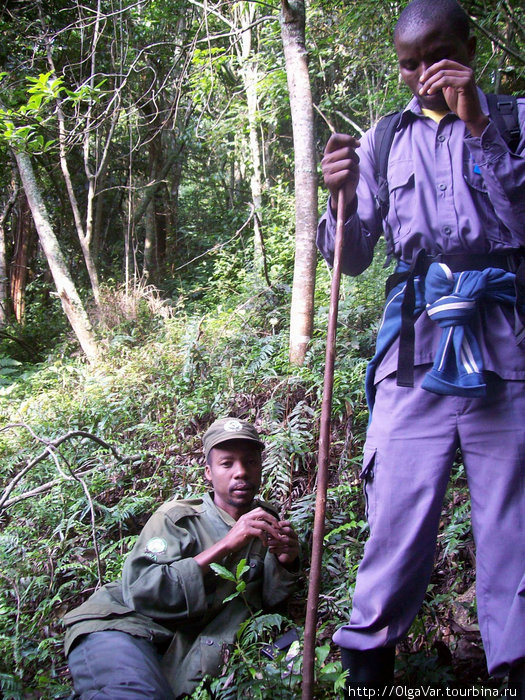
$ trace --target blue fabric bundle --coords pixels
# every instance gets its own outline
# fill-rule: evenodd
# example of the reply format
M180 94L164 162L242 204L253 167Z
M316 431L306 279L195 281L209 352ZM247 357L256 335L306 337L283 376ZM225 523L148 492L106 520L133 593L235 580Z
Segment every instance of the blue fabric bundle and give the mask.
M438 394L471 397L484 396L486 389L483 373L483 361L478 343L470 324L479 303L485 298L512 306L516 304L515 274L502 269L490 267L485 269L454 272L444 263L434 262L429 267L426 276L415 276L414 281L415 301L413 313L415 318L425 309L432 320L439 324L443 331L432 369L427 374L421 387ZM365 386L367 402L371 413L375 398L375 372L389 348L399 335L401 327L401 309L407 284L404 280L392 289L387 299L376 343L376 353L368 365Z
M423 388L438 394L476 397L485 396L486 386L483 375L483 361L478 343L470 324L472 318L481 299L487 298L511 305L515 303L516 297L514 284L515 274L499 269L491 268L453 273L448 266L442 263L433 263L429 268L426 278L425 293L428 314L443 330L433 367L426 376L422 384Z

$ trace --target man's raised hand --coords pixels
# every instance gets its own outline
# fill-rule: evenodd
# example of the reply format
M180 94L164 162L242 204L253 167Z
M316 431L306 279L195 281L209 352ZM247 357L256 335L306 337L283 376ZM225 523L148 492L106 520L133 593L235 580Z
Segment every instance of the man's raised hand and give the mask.
M299 552L299 544L297 535L288 521L278 521L277 518L262 508L258 507L241 516L225 536L209 548L198 554L194 558L205 574L209 571L211 563L218 563L229 554L240 550L247 545L250 539L257 538L276 555L282 565L287 566L296 560Z
M278 526L280 537L277 539L273 538L269 538L267 545L270 552L274 554L282 565L286 567L294 563L298 558L300 549L299 544L299 540L297 534L289 521L279 521Z
M270 538L277 540L281 537L279 526L279 522L276 518L261 507L259 507L241 516L224 539L227 541L230 551L237 551L247 544L249 539L256 537L261 540L264 546L268 546L268 542Z
M420 79L421 87L419 92L421 96L434 94L441 90L448 106L467 126L474 136L479 136L487 125L488 119L481 108L473 71L470 67L448 59L444 59L429 66L421 75Z
M354 137L343 134L333 134L327 143L321 165L325 184L330 193L332 208L336 211L339 190L344 189L346 206L354 200L359 177L359 157L355 150L360 144L359 140Z

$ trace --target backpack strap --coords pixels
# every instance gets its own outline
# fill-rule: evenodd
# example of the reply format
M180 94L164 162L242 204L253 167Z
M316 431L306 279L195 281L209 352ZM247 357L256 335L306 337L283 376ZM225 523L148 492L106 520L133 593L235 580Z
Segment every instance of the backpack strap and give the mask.
M514 96L491 94L486 95L490 116L498 130L512 152L516 151L519 144L520 136L520 127L518 115L517 98Z
M376 126L374 138L375 162L375 173L378 184L378 192L376 196L376 201L381 212L383 219L388 212L389 206L389 198L387 176L389 155L395 133L400 121L402 112L398 111L389 114L380 119Z
M395 133L400 121L402 113L400 110L389 114L380 119L376 126L374 137L375 165L375 174L378 185L378 189L376 197L376 203L383 219L387 216L389 208L389 193L387 176L389 155ZM387 239L387 265L393 252L393 242Z

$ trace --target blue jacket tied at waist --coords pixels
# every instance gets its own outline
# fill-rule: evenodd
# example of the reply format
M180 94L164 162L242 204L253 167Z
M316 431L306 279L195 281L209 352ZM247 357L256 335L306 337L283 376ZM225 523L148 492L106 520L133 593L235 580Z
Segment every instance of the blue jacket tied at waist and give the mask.
M483 361L479 345L470 324L479 303L484 297L511 306L516 304L515 274L501 269L490 267L483 270L472 270L453 273L446 264L435 262L430 265L426 276L415 276L414 281L415 300L413 313L415 318L425 309L431 319L440 325L443 330L432 369L428 372L422 384L423 388L438 394L477 397L485 395L486 386L483 375ZM372 412L375 396L374 378L376 370L388 349L401 332L401 309L407 282L403 281L393 288L388 297L377 339L376 352L367 368L366 381L366 395L369 408Z

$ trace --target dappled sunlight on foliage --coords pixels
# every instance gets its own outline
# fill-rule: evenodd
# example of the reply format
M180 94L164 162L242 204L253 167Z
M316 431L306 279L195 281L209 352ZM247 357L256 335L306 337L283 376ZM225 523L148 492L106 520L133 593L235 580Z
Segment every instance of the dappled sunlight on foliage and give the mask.
M243 626L221 678L204 681L193 698L295 698L301 694L301 654L268 660L262 647L291 625L302 635L315 501L316 473L331 273L324 261L317 261L313 331L302 366L289 364L290 308L295 253L295 206L303 207L305 192L293 186L295 169L289 96L278 15L281 3L208 3L167 0L93 4L62 0L57 3L7 2L0 11L0 177L0 624L0 695L11 700L69 697L72 688L62 649L62 616L105 582L118 578L124 560L149 515L164 501L206 491L201 436L214 418L231 415L252 420L264 436L266 447L262 493L292 522L302 541L305 577L286 609L269 616L256 615ZM316 659L316 699L334 698L341 688L339 650L330 642L334 629L348 617L357 568L368 533L360 476L363 445L368 416L364 392L365 367L374 350L388 269L380 242L372 265L362 276L341 280L331 431L331 450ZM315 114L315 146L320 157L332 129L359 135L385 113L403 106L409 93L400 81L390 33L403 2L311 0L307 5L306 40ZM422 610L397 655L398 682L501 683L488 679L475 616L475 561L466 478L458 455L442 516L433 576ZM482 89L524 93L523 3L513 0L482 3L465 0L464 5L479 26L478 69ZM100 356L89 365L66 318L15 164L15 149L26 150L64 265L85 305ZM254 112L250 123L244 68L254 68ZM248 29L237 21L244 6L257 10ZM260 196L254 196L253 175L260 169ZM254 246L255 222L260 225L262 242ZM252 49L242 58L242 43L250 39ZM323 210L328 193L318 188Z

